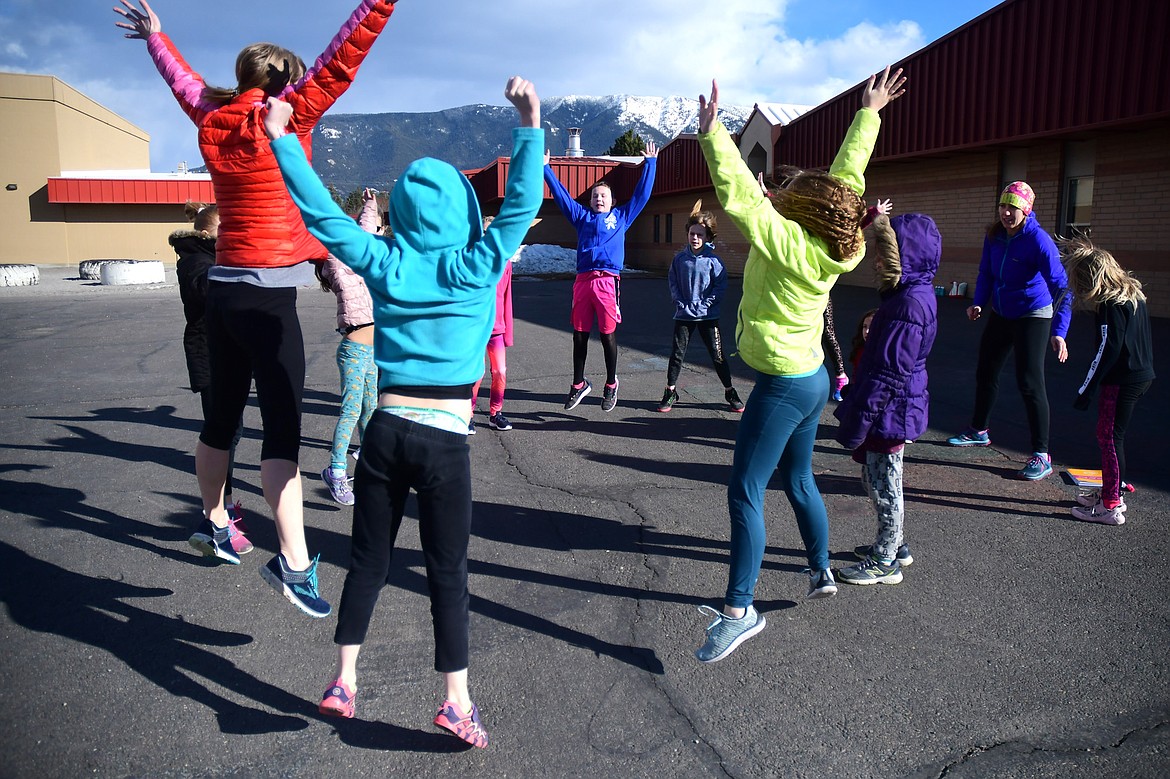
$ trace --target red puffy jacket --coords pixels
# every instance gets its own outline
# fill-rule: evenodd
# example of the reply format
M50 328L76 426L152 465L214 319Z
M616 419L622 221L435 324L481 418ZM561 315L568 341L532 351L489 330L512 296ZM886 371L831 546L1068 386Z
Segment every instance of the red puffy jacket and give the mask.
M324 247L309 234L285 186L262 125L266 94L259 88L241 94L225 105L203 99L204 80L188 66L165 33L157 33L148 38L148 51L181 106L197 126L200 150L210 173L221 220L216 249L217 265L241 267L282 267L328 256ZM311 160L311 132L323 114L344 93L395 8L385 0L364 0L305 75L281 94L295 109L289 130L295 132Z

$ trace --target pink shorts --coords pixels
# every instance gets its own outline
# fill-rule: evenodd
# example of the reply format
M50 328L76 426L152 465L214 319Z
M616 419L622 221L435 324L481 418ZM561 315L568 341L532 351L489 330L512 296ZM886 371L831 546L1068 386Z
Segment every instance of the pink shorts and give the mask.
M573 302L571 316L571 325L575 331L591 332L595 318L601 334L613 333L621 321L620 304L620 281L617 276L603 271L590 271L577 275L573 289Z

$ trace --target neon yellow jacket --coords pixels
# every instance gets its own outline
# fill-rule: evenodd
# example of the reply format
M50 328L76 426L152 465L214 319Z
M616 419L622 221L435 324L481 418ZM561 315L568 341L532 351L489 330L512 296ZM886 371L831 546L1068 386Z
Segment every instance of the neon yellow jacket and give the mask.
M758 371L772 375L802 375L814 372L824 361L822 346L823 316L829 293L839 275L853 270L864 257L864 248L855 256L843 261L833 260L824 241L810 234L798 224L781 216L761 191L759 185L724 126L718 122L711 132L698 136L720 204L750 245L737 321L737 350L746 363ZM829 171L861 195L865 194L864 172L875 143L880 124L878 112L863 108L858 111Z

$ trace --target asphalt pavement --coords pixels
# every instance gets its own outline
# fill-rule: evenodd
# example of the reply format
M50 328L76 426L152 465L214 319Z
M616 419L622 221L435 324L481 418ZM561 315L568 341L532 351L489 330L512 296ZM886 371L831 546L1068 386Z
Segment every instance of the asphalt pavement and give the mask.
M770 536L755 603L769 626L721 663L702 666L693 656L708 621L696 607L719 604L727 579L726 491L738 416L728 411L701 342L692 345L674 411L658 414L671 338L671 303L664 278L623 278L619 405L601 412L602 354L594 338L587 368L597 390L572 412L561 408L571 379L570 280L515 281L516 345L508 350L507 433L491 430L481 410L472 449L475 510L471 548L471 688L492 741L486 750L468 749L430 724L441 699L417 527L408 521L360 661L357 719L322 718L315 707L333 672L332 619L310 620L274 594L257 573L277 545L259 487L260 414L249 405L236 473L254 550L239 567L209 565L186 544L199 512L192 461L201 410L187 383L181 344L182 312L175 286L107 287L77 279L75 269L49 267L37 287L0 289L0 684L0 776L7 777L803 777L1162 777L1170 775L1170 474L1162 457L1170 430L1170 320L1153 322L1160 378L1138 408L1127 444L1134 492L1123 527L1088 525L1069 516L1074 490L1057 475L1035 484L1014 479L1029 447L1024 412L1009 365L993 420L991 448L954 450L943 442L968 423L979 325L965 321L963 300L941 299L939 335L931 361L931 429L906 451L906 527L915 560L898 586L848 587L828 601L806 602L805 557L791 509L778 488L766 496ZM308 364L302 455L308 547L320 556L321 593L337 606L347 564L351 509L334 505L318 475L327 462L338 395L333 295L306 288L299 295ZM872 542L876 524L855 463L836 443L831 401L824 412L813 463L830 513L833 566L849 565L854 545ZM1065 366L1048 359L1055 466L1098 468L1094 413L1073 411L1072 396L1093 348L1091 321L1077 315ZM859 287L834 291L839 333L846 339L877 295ZM732 339L739 284L734 280L723 313L725 336ZM751 370L733 358L736 387L748 398Z

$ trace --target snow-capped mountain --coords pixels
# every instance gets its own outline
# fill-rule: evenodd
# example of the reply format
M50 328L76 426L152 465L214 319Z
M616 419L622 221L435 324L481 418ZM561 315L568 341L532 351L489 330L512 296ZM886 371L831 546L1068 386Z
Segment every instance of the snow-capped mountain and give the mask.
M346 114L326 115L314 132L314 167L325 183L343 194L368 186L387 190L408 163L421 156L441 158L462 169L478 168L510 152L510 131L517 119L512 107L480 104L427 113ZM643 138L664 145L681 133L697 131L698 100L674 96L664 98L619 95L602 97L567 96L542 99L542 123L546 131L548 149L555 155L563 154L568 145L566 128L579 127L583 131L581 144L586 155L602 155L620 135L631 129ZM731 131L738 131L751 113L751 107L721 106L721 117Z

